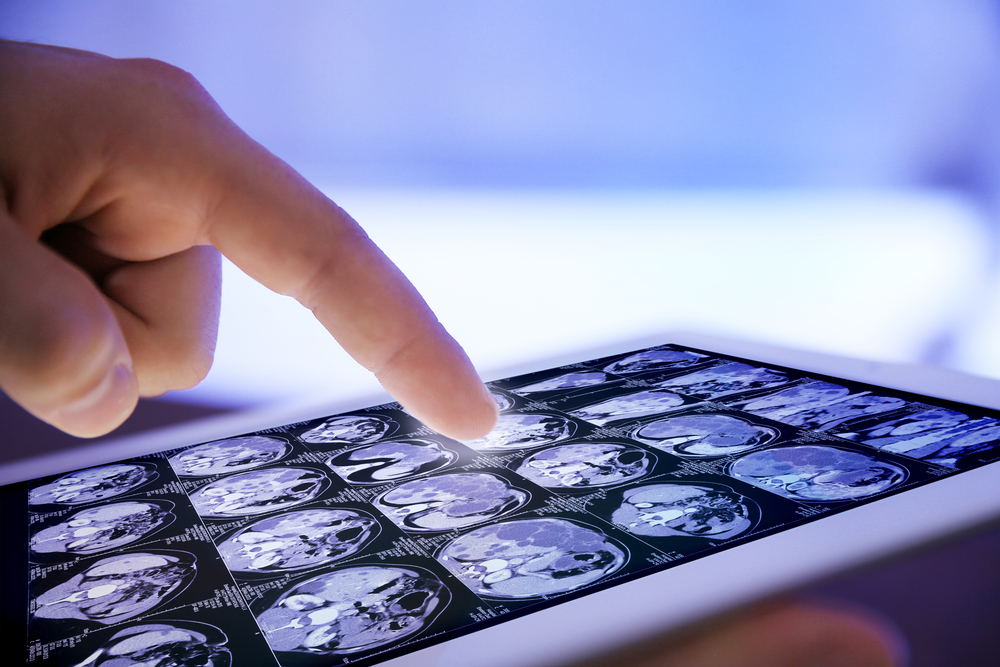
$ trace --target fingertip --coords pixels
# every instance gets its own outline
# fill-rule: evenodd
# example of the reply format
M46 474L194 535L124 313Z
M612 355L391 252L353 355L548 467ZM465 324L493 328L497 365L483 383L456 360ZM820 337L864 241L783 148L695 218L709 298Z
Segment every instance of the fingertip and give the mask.
M487 434L495 425L498 418L498 407L462 348L444 330L437 330L432 334L415 339L393 356L390 362L375 372L384 388L400 402L406 410L434 431L456 440L473 440Z

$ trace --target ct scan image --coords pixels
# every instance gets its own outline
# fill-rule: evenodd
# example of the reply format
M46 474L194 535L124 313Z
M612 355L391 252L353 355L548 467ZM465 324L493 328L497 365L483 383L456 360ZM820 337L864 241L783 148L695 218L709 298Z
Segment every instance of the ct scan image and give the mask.
M210 667L231 667L232 655L227 645L229 638L220 628L205 622L172 620L131 624L114 633L106 643L79 663L76 667L189 667L193 666Z
M896 397L878 396L865 393L850 395L850 390L845 387L824 382L812 383L789 388L770 395L747 402L743 409L757 415L802 428L822 431L831 429L849 420L896 410L906 406L906 400Z
M341 568L309 579L291 587L256 618L268 642L282 664L295 664L294 660L282 657L282 653L335 657L379 649L407 638L424 630L450 602L451 596L446 586L428 570L411 566L379 565L362 565Z
M142 539L171 524L176 518L173 503L165 500L144 500L116 502L80 510L66 517L57 524L43 528L32 535L29 542L30 550L36 554L63 554L84 556L120 548Z
M761 514L759 506L751 499L724 485L702 482L664 482L640 485L626 489L620 506L613 511L611 518L614 524L637 536L663 538L682 537L705 538L716 540L728 540L749 532L756 524Z
M433 440L425 439L411 439L389 442L383 442L344 451L334 455L327 460L327 465L343 480L354 485L377 485L411 478L445 468L455 462L459 457L458 453Z
M675 368L680 368L693 365L709 359L708 355L682 350L663 350L648 350L635 353L604 367L605 372L624 375L648 371L663 370Z
M474 449L484 451L499 451L535 448L565 440L573 436L576 431L576 424L569 419L555 414L509 413L500 415L496 426L487 436L464 443Z
M613 397L594 404L572 410L568 413L587 422L600 426L619 421L629 420L663 413L683 407L686 402L684 398L672 392L661 389L652 389L637 391Z
M291 511L271 516L242 528L218 544L218 550L230 571L239 573L264 574L288 572L328 565L356 554L380 533L382 527L371 514L357 510L330 508L315 508Z
M728 471L730 475L760 488L794 500L807 501L840 501L861 498L885 491L903 482L908 472L901 466L879 459L874 456L825 445L797 445L770 448L744 455L730 464Z
M249 516L297 506L313 500L329 487L330 481L326 475L314 469L290 466L285 466L251 471L226 477L201 487L189 496L199 516L211 518L224 518Z
M443 547L436 558L477 595L495 598L528 598L565 593L600 580L622 568L629 561L626 549L596 529L558 518L537 518L508 520L473 530L457 538Z
M733 455L771 443L779 437L777 429L760 425L737 417L720 414L699 414L671 417L650 422L635 428L630 436L638 441L679 457L701 458Z
M398 424L393 420L383 416L367 415L347 415L331 417L325 420L317 426L306 431L297 437L305 442L312 444L342 443L361 444L369 444L389 436L398 429Z
M775 387L787 383L788 379L786 375L772 370L739 363L729 363L708 368L685 375L656 383L660 387L687 395L705 399L712 399L753 390Z
M549 447L530 454L516 465L515 472L525 478L541 486L555 490L576 490L615 485L635 480L649 474L656 462L656 458L652 454L637 446L613 443L580 442Z
M252 435L211 442L186 449L168 458L168 462L179 477L201 477L250 470L281 459L291 451L290 445L277 438L255 435Z
M435 475L404 483L378 495L372 501L372 505L404 531L418 533L445 531L465 528L506 516L524 506L531 498L530 492L517 487L498 475L482 472L458 472Z
M837 433L837 436L863 443L881 450L900 454L950 468L958 468L965 457L1000 449L1000 420L985 418L970 421L968 415L939 407L899 416L860 429Z
M583 388L601 384L607 380L607 374L597 371L576 371L550 378L511 390L514 393L526 395L536 393Z
M190 553L178 551L152 551L150 552L130 552L102 558L69 580L41 592L34 600L33 619L76 619L110 625L147 613L187 587L196 575L195 557Z
M491 390L490 394L496 404L499 411L503 412L513 407L514 403L513 399L499 392Z
M79 505L106 499L121 495L145 485L159 477L154 465L140 463L120 463L86 469L66 474L52 482L30 489L28 496L28 504L36 506L53 504L70 505Z

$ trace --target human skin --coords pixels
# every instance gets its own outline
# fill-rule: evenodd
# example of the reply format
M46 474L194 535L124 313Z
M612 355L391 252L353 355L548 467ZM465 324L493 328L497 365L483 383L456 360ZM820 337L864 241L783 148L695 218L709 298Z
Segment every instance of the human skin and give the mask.
M113 429L130 414L138 398L196 385L209 370L215 344L220 298L220 252L256 280L310 308L341 345L414 415L442 434L468 441L485 435L496 421L497 408L459 345L446 332L408 281L345 212L237 128L190 74L147 58L119 60L77 50L0 41L0 380L0 389L36 416L78 436L95 436ZM877 666L897 664L896 641L859 614L795 605L781 605L712 624L696 635L656 642L619 653L610 664L756 667L811 664Z
M306 305L354 359L373 372L388 391L426 425L454 438L473 439L490 431L498 411L463 350L445 330L410 283L350 216L233 124L192 76L176 68L148 59L115 59L83 51L0 41L0 314L0 388L28 411L72 434L91 437L110 431L129 415L139 398L197 385L210 368L216 338L221 284L219 251L259 282Z

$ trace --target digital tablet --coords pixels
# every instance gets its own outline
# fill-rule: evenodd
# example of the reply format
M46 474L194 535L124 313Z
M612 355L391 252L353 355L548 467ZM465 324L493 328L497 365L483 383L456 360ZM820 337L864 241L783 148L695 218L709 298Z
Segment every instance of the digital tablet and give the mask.
M354 665L504 667L560 665L686 623L1000 515L1000 418L997 383L969 378L949 384L884 372L889 387L856 381L874 370L859 362L774 363L775 355L744 356L675 342L630 349L488 382L501 413L497 428L484 438L461 443L434 433L393 402L220 436L218 422L198 436L198 428L128 441L134 455L2 486L4 617L17 625L28 665L103 665Z

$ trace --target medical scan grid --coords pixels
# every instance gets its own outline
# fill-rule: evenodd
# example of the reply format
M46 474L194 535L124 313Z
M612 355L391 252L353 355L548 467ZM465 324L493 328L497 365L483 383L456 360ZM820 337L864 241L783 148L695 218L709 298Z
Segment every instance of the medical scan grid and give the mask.
M16 497L27 543L19 565L26 579L26 658L31 665L112 665L368 665L667 568L1000 459L1000 413L988 410L679 346L665 345L487 383L502 413L497 428L485 438L460 443L432 431L392 403L4 487L5 505Z

